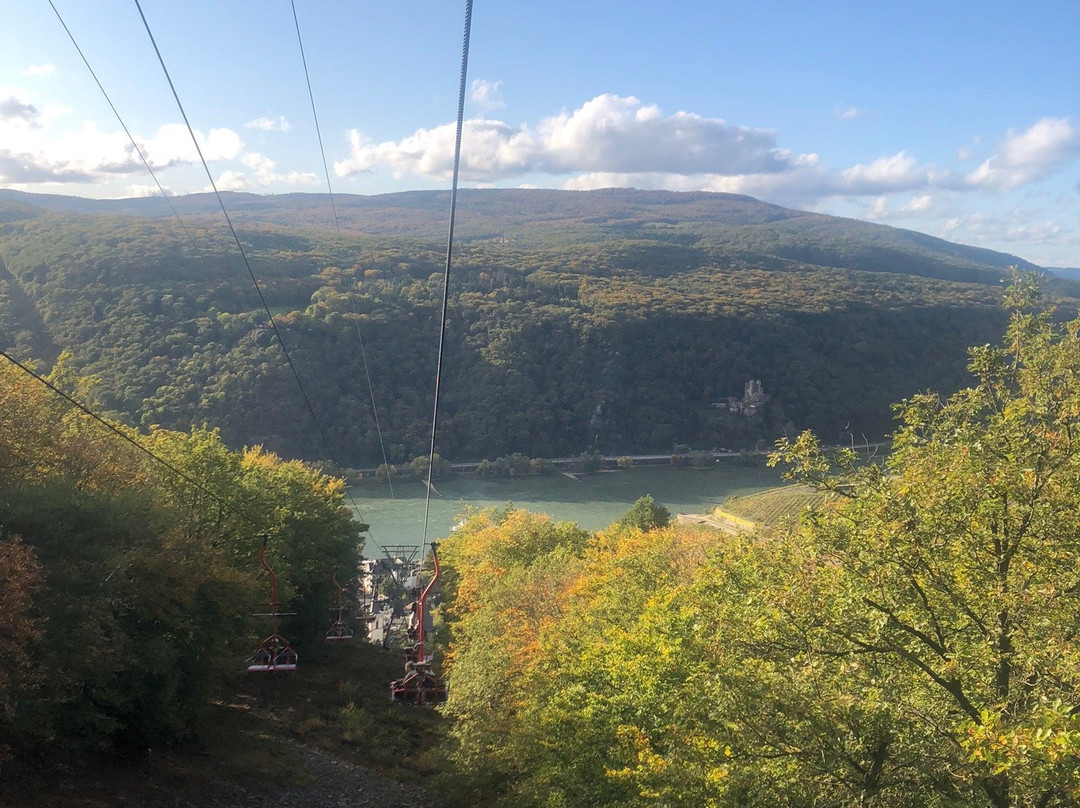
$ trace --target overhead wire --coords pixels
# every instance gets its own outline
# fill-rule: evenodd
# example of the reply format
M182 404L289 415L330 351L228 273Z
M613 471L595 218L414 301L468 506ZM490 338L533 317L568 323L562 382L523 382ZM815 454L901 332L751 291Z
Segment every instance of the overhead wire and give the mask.
M167 469L228 510L258 528L264 526L261 521L205 486L188 474L146 447L138 441L92 410L4 351L0 350L0 355L35 380L120 438ZM167 205L186 235L190 238L191 234L169 197L152 167L125 122L61 13L53 2L49 0L49 4L65 32L109 106L147 171L153 179Z
M290 0L300 53L323 166L338 240L342 240L341 228L329 170L312 86L296 8L295 0ZM386 450L378 414L372 381L358 317L356 324L356 328L363 365L372 405L376 427L391 497L395 498ZM354 313L358 315L350 297L350 305Z
M341 228L333 193L329 171L313 92L295 4L295 0L290 0L291 6L303 67L310 102L325 175L338 238L341 239Z
M271 312L200 147L139 1L134 0L176 102L235 242L267 315L270 325L285 356L308 410L326 448L330 449L329 442ZM0 356L93 420L231 512L258 528L262 527L261 521L200 483L196 479L154 452L5 351L0 350ZM50 6L108 104L172 213L187 236L191 235L150 164L55 4L49 0ZM292 7L321 152L338 236L341 232L312 91L294 1ZM357 324L358 336L385 464L386 455L362 339ZM354 500L355 511L360 511Z
M356 327L361 354L371 400L374 418L377 430L384 467L386 471L391 499L395 499L392 481L391 467L389 463L379 419L374 391L362 335L360 329L359 321L357 321Z
M142 150L137 143L88 60L62 16L52 0L48 0L49 4L95 82L124 131L143 164L153 179L157 187L172 213L187 236L192 236L186 225L181 218Z
M201 484L188 474L146 447L112 423L94 412L77 400L26 365L20 362L5 351L0 350L0 355L12 364L92 419L163 466L236 515L244 519L257 528L262 528L264 523Z
M443 292L437 358L428 473L427 474L424 518L423 543L428 544L429 517L438 416L448 308L450 275L451 270L459 174L468 60L472 18L472 0L466 0L464 28L460 72L450 211L443 283Z
M208 165L139 0L135 0L136 7L222 212L230 232L257 293L269 323L327 452L331 451L329 441L271 311ZM460 158L460 149L472 8L472 1L468 0L466 7L465 29L462 56L453 180L437 366L425 513L424 537L426 542L428 528L432 469L439 400L439 394L444 343ZM222 505L258 527L259 522L151 451L109 422L6 353L0 350L2 356L109 430L179 476ZM141 148L134 138L55 4L49 0L50 5L121 126L177 221L190 237L190 232L176 210ZM334 197L294 0L290 0L323 163L337 234L341 236L340 222ZM357 330L385 466L389 468L362 336L357 323Z
M333 454L329 440L311 402L292 357L278 327L232 221L189 120L139 0L134 0L144 26L196 150L240 255L255 288L272 330L284 354L288 365L301 394L305 407L310 415L325 448L328 458Z
M272 328L284 352L304 400L325 445L329 448L329 443L299 377L291 357L284 343L242 246L204 159L200 148L161 56L140 5L136 0L136 4L162 66L200 158L206 171L238 247L267 314ZM191 234L169 197L152 167L116 107L111 98L53 0L49 0L49 4L64 30L124 131L147 171L153 179L164 200L189 239ZM89 410L7 355L2 355L49 387L90 416L104 425L112 431L162 463L220 503L227 504L225 500L199 484L193 479L155 455L140 444ZM340 238L340 228L331 189L331 203L334 208L335 225ZM360 514L360 508L354 499L348 494L356 512ZM249 515L243 514L246 519L258 525ZM304 58L305 75L307 75L306 58ZM322 150L321 131L319 134L319 143ZM326 169L325 153L322 161ZM318 132L318 122L316 116L316 126ZM330 176L327 171L328 186ZM295 21L295 5L293 7ZM314 101L312 96L313 111Z

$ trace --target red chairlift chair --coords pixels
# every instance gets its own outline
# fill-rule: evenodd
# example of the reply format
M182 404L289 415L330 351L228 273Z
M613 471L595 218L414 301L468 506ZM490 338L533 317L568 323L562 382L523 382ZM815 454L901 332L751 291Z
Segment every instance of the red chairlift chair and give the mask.
M337 619L329 628L325 634L324 641L329 642L341 642L353 639L353 630L347 626L343 619L343 590L336 578L336 571L333 575L333 581L338 591Z
M259 555L261 565L269 573L271 581L271 612L260 616L270 616L272 620L272 633L259 644L248 661L247 671L255 673L286 671L293 671L297 669L298 655L286 639L278 633L278 618L282 613L278 612L276 575L266 561L265 553L268 536L264 535Z
M440 569L437 554L437 544L433 542L431 546L434 569L434 575L415 603L416 631L416 644L407 652L406 673L402 679L391 681L391 700L398 703L416 705L445 702L447 698L447 689L433 673L431 663L431 656L425 652L425 622L427 597L439 577Z

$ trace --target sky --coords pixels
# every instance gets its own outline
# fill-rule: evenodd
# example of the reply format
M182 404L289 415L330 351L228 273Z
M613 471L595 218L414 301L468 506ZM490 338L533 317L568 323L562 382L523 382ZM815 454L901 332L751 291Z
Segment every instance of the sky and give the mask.
M475 0L462 151L461 187L536 187L584 190L614 186L742 193L781 205L888 224L1010 253L1044 266L1080 267L1080 4L1074 0L907 2L778 2L591 0ZM319 192L370 194L449 187L465 2L334 0L294 0L329 172L325 172L289 0L141 0L142 8L219 189L258 193ZM47 0L0 0L0 188L111 199L158 193L156 185ZM52 0L161 184L171 194L203 192L210 186L133 0ZM467 229L468 211L459 210L459 227Z

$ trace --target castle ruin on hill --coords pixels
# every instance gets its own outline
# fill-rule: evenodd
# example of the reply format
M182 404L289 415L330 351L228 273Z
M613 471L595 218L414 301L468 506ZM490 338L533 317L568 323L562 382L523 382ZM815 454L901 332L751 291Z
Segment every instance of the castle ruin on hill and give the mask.
M727 398L727 402L716 402L712 406L718 409L726 409L735 414L740 414L746 417L752 417L758 415L765 402L769 401L769 396L764 393L762 382L758 379L747 380L744 386L744 396L740 399L733 396Z

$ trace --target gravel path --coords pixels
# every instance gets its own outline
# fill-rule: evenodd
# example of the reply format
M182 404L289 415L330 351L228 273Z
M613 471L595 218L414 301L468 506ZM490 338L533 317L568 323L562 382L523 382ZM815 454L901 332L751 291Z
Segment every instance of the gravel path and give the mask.
M119 804L126 808L254 808L258 807L291 808L438 808L431 796L418 787L400 783L376 771L342 760L327 752L293 743L290 752L310 779L310 784L280 789L274 793L233 785L225 786L219 784L204 791L194 784L183 793L171 793Z

